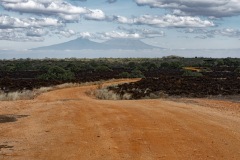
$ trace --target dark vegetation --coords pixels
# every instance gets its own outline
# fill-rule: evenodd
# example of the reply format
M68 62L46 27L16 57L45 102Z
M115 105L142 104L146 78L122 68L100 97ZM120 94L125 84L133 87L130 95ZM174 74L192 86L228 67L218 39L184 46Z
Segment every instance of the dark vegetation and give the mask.
M20 118L28 117L28 115L0 115L0 123L4 123L15 122Z
M4 145L0 145L0 152L2 148L9 148L7 149L12 148L14 147L12 146Z
M140 81L135 83L121 85L115 88L111 87L109 89L120 94L124 94L124 92L131 93L136 100L159 92L170 95L178 95L192 97L201 97L211 95L233 95L240 94L240 59L232 58L217 59L205 58L185 58L173 56L151 59L133 59L129 58L121 59L107 59L103 58L97 59L77 59L73 58L67 59L49 59L47 58L42 60L24 59L0 60L0 89L5 92L28 90L45 86L50 86L70 82L78 83L112 79L113 78L144 78Z

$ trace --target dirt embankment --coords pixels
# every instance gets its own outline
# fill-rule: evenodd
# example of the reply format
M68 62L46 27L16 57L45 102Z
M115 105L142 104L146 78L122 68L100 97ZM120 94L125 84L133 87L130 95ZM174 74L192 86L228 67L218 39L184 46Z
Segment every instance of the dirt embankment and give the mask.
M23 101L0 102L0 115L5 116L13 117L15 121L7 123L0 123L0 159L9 160L16 160L35 159L40 160L44 159L48 160L65 159L77 160L81 159L86 160L119 160L128 159L141 160L170 159L236 159L240 159L240 120L239 103L221 101L217 100L197 99L165 100L161 99L149 100L113 101L98 100L87 96L85 92L97 86L84 86L75 88L62 89L45 93L33 100Z

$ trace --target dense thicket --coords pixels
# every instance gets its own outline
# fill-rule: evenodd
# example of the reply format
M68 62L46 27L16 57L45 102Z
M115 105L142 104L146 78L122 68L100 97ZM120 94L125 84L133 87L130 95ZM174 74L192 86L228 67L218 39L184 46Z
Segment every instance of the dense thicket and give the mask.
M31 89L43 86L47 86L69 82L78 82L76 83L111 79L114 78L151 78L168 77L172 76L176 78L181 77L189 78L194 77L206 77L214 79L225 79L227 78L236 80L238 83L240 72L240 59L234 58L229 58L217 59L196 57L194 58L186 58L174 56L169 56L169 57L146 59L148 58L131 58L115 59L111 58L87 59L77 59L73 58L67 59L48 59L48 58L40 60L32 59L24 59L0 60L0 89L6 92L18 90ZM192 68L199 68L199 71L191 70ZM187 67L191 69L190 70L185 68Z

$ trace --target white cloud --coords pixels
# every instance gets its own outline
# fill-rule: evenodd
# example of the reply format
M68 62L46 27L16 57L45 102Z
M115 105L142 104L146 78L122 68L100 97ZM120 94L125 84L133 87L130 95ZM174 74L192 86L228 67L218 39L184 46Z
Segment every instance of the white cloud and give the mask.
M32 36L34 35L29 36L25 33L26 31L27 30L20 28L15 29L17 28L13 29L0 29L0 40L17 41L21 42L25 42L29 41L34 42L44 41L44 38L40 36Z
M128 18L120 16L114 16L113 20L119 22L119 23L128 24L143 25L147 25L157 27L174 27L178 28L195 27L211 27L216 25L211 21L207 20L203 20L198 17L185 16L181 16L169 15L170 14L162 16L144 15L139 17L133 18L128 19Z
M112 20L113 18L113 21L116 21L120 23L127 24L134 24L134 20L132 19L126 18L128 17L120 16L113 16Z
M136 3L140 6L145 6L143 5L149 6L155 8L163 8L177 11L182 14L182 13L186 13L190 15L212 16L215 17L224 17L235 16L240 15L240 1L238 0L135 0Z
M139 29L140 28L132 28L118 27L118 29L128 33L130 34L137 33L142 36L140 37L143 38L148 38L161 37L165 36L165 33L162 31L155 30L143 28Z
M118 27L118 29L117 31L103 32L94 33L84 32L79 33L78 36L82 38L91 39L105 40L114 39L143 39L148 38L161 37L165 36L165 33L163 31L159 31L148 29L131 29L122 27Z
M240 38L240 30L238 29L226 28L222 30L218 30L214 33L222 35L223 36L233 37L237 37Z
M77 21L79 20L81 15L89 14L87 15L90 16L92 15L92 20L94 20L94 16L98 16L93 14L96 12L103 14L105 14L100 10L91 10L84 7L75 6L65 1L59 0L51 0L53 1L47 0L1 0L0 2L4 9L9 10L10 10L21 13L29 13L39 15L46 15L55 16L67 21Z
M45 36L49 35L57 31L59 35L66 37L74 36L75 32L71 30L64 29L65 27L59 20L52 18L36 18L32 17L28 18L19 18L13 17L6 15L0 15L0 27L1 31L0 40L19 41L43 41Z
M105 20L106 19L106 15L105 14L102 10L96 9L94 10L90 10L90 12L86 14L85 15L85 19L90 20Z
M111 32L106 32L102 33L102 36L106 38L104 39L117 39L115 38L119 39L117 38L132 39L137 39L141 38L141 35L138 33L129 33L123 32L113 31Z
M118 0L107 0L106 2L110 3L114 3Z
M45 29L36 28L38 29L34 28L32 28L28 30L27 29L26 36L35 37L42 37L48 34L48 31L44 30Z
M103 11L99 9L89 9L85 7L76 6L71 4L68 2L61 0L0 0L0 5L2 5L5 10L17 12L21 13L25 13L34 14L38 16L43 16L41 15L48 16L53 16L65 21L65 23L76 22L77 22L83 17L87 20L92 20L101 21L106 20L107 17Z
M64 23L69 22L78 22L80 18L80 15L74 15L76 14L72 15L68 15L59 13L58 16L66 22Z
M38 13L47 14L60 14L58 13L67 14L83 14L88 12L89 11L85 8L74 6L69 3L60 1L60 0L47 1L31 0L19 0L18 2L14 2L4 1L2 4L3 7L7 9L22 12Z
M233 38L240 38L240 30L238 29L229 28L219 29L208 30L206 29L190 29L192 28L185 30L184 33L196 34L196 38L206 39L207 38L212 38L216 36L230 37Z
M49 27L53 26L55 27L60 26L63 24L56 19L50 18L19 18L13 17L6 15L0 15L0 28L4 29L11 28L20 28L37 27Z
M4 29L5 28L24 28L29 26L30 24L18 18L11 17L6 15L0 15L0 28Z
M61 21L60 23L59 20L52 18L30 18L26 20L28 21L27 22L30 24L31 28L32 26L35 27L49 27L53 26L54 27L61 26L63 25Z
M94 36L95 35L88 32L81 32L81 34L80 32L78 36L85 39L85 38L88 39L96 39L96 37Z
M121 39L119 38L128 39L140 39L141 37L142 36L138 33L129 33L117 31L112 31L110 32L105 32L93 33L85 32L79 33L79 37L89 39L108 40L111 39Z
M69 29L61 29L57 31L54 33L68 38L74 36L76 36L77 33L73 30Z

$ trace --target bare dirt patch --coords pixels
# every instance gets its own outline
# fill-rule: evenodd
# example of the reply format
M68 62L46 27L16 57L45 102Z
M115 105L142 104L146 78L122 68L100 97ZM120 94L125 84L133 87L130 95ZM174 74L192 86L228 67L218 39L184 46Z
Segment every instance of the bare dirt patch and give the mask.
M8 123L5 125L1 125L0 140L0 144L11 146L14 146L14 150L8 151L1 150L0 159L2 154L6 160L26 160L24 159L39 160L45 159L52 160L59 160L66 159L77 160L81 159L92 160L100 159L109 160L142 160L171 159L207 159L220 160L231 159L235 160L240 159L240 112L235 112L233 116L224 110L232 106L231 111L238 111L239 103L230 102L224 103L218 100L196 99L186 99L186 101L173 101L168 99L140 100L100 100L87 96L86 92L97 88L96 85L78 87L61 89L45 93L29 101L0 102L0 114L4 115L9 112L14 113L23 113L31 116L16 123ZM123 80L120 82L128 82L129 80ZM110 85L114 82L106 84ZM10 142L6 144L3 142Z

